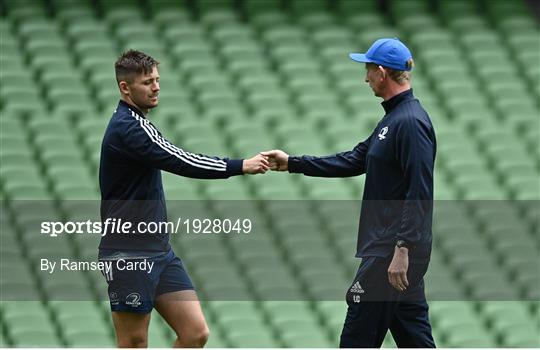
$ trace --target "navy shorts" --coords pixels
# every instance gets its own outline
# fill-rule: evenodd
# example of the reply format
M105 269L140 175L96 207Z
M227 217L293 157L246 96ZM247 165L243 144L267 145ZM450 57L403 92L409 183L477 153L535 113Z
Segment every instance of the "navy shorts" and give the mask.
M182 263L181 259L177 257L171 249L168 253L154 258L113 260L100 260L110 264L111 268L109 271L101 270L108 284L108 294L112 311L118 311L138 313L148 313L152 311L156 297L162 294L178 291L194 289L192 282Z

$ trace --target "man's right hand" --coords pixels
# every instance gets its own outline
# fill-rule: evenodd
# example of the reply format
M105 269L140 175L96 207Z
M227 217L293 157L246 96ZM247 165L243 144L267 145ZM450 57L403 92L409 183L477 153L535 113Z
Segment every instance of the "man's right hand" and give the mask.
M261 152L262 155L268 157L268 158L270 165L270 169L273 171L287 171L288 169L288 165L289 155L281 150L270 150L272 151Z
M270 165L268 161L268 157L261 154L258 154L253 157L249 159L244 160L242 166L242 170L244 174L264 174L269 169Z

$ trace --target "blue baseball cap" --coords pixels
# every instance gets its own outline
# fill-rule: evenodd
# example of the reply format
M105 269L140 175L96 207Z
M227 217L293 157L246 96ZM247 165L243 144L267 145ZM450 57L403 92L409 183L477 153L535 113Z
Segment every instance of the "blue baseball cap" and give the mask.
M350 53L349 56L354 61L366 63L373 63L396 70L405 71L409 71L413 68L408 62L412 57L410 50L400 41L396 38L384 38L376 40L365 54L359 53Z

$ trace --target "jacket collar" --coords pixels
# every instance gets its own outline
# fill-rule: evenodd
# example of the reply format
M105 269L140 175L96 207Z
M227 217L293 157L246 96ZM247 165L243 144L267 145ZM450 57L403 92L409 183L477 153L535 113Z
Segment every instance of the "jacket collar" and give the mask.
M126 108L130 109L134 112L136 113L141 117L146 118L144 113L143 113L136 107L128 103L123 100L120 100L119 102L119 106L122 106Z
M414 98L412 88L394 96L388 100L382 102L381 104L383 107L387 115L389 113L394 109L402 102L406 100L409 100Z

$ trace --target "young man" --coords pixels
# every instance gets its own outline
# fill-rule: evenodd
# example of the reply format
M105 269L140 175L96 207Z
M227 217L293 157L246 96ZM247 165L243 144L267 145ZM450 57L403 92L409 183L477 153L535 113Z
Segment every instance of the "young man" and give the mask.
M356 146L353 150L326 157L290 157L284 151L277 150L261 153L269 157L271 170L286 171L321 177L349 177L366 173L365 187L360 218L356 257L363 259L353 282L347 293L348 310L341 337L340 347L380 347L389 328L398 347L434 347L428 315L428 307L424 293L423 277L427 269L431 250L432 232L433 170L436 151L435 134L429 117L413 94L410 84L410 71L413 65L412 55L407 47L397 39L378 39L365 54L349 54L352 59L366 64L366 80L376 96L383 98L382 105L386 113L368 138Z
M111 263L112 271L104 271L107 283L118 347L146 347L150 313L154 307L175 331L177 336L174 347L202 347L206 343L209 331L191 281L180 260L171 249L168 233L147 234L138 224L166 222L167 216L160 169L182 176L204 179L224 179L235 175L265 173L269 165L265 156L258 155L246 160L223 159L187 152L165 140L147 117L149 111L158 105L159 83L158 62L142 52L131 50L121 55L115 64L116 77L121 98L105 132L102 145L99 176L102 199L101 214L103 222L129 222L133 227L126 233L121 232L118 228L103 236L99 248L99 260ZM127 266L133 267L130 271Z

